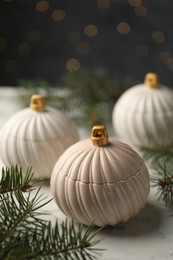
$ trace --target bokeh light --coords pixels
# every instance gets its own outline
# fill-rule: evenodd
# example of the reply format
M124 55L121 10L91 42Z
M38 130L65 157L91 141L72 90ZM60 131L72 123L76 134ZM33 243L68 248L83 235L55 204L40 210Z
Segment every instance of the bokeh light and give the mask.
M167 85L172 81L172 69L173 47L171 26L173 19L171 15L171 11L173 7L173 2L169 1L165 2L160 0L155 2L144 0L108 0L84 1L77 1L73 2L60 0L56 1L46 0L28 1L25 3L21 0L16 1L12 0L2 0L1 9L1 31L0 36L1 72L1 85L17 85L21 78L31 78L32 81L37 78L41 78L55 85L59 77L68 70L89 69L94 69L95 71L104 70L111 74L117 73L124 76L128 74L131 77L137 79L146 72L146 68L150 67L157 72ZM122 54L127 58L122 59Z
M93 37L97 35L98 31L98 29L96 25L90 24L88 25L86 25L84 29L84 34L88 36L89 37Z
M128 0L128 2L131 6L136 7L140 6L141 4L141 0Z
M163 33L160 31L155 31L152 33L152 37L153 41L155 41L157 43L163 43L165 41L165 37Z
M168 60L172 57L170 53L166 51L164 51L160 53L160 59L162 63L166 64Z
M129 24L125 22L122 22L117 25L117 30L120 34L124 34L125 35L130 33L131 29Z
M141 6L137 7L134 9L135 14L140 17L145 17L147 14L147 9L145 7Z
M36 5L36 11L40 12L44 12L48 10L47 9L49 8L49 3L46 1L39 1Z
M66 14L64 10L58 9L56 10L54 10L51 16L54 21L59 22L63 20L65 18Z
M101 9L105 10L110 8L111 4L112 3L108 0L98 0L97 2L97 6Z
M21 55L26 55L30 52L31 48L31 46L28 42L25 42L21 43L18 47L18 53Z
M77 71L80 67L80 62L75 58L71 58L67 60L66 65L67 70L72 71Z

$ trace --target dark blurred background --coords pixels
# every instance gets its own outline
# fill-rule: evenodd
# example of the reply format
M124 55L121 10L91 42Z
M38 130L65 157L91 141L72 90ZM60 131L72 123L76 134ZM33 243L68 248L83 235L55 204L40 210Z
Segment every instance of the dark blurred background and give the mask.
M160 81L173 88L173 0L167 0L88 0L86 1L78 0L2 0L0 2L0 86L17 86L20 79L28 79L32 80L41 79L45 80L55 86L60 77L68 71L76 71L82 68L86 68L90 70L99 69L104 70L113 75L119 74L124 78L130 76L138 81L142 81L146 72L154 72L159 73Z

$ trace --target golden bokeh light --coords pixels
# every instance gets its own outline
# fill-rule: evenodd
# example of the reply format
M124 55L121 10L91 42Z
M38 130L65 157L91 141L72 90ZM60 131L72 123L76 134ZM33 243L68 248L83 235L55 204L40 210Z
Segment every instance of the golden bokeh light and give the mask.
M58 9L56 10L54 10L51 16L53 20L58 22L63 20L65 18L66 14L64 10Z
M164 51L160 53L160 59L162 63L167 64L168 60L172 57L170 53L166 51Z
M37 3L35 9L36 7L36 11L40 12L44 12L47 11L48 7L49 9L49 3L48 2L43 0L44 1L40 1Z
M7 46L7 40L4 38L0 38L0 51L6 50L5 49Z
M96 25L90 24L88 25L86 25L84 29L84 34L89 37L93 37L97 35L98 31L98 29Z
M81 38L79 33L77 32L70 32L67 36L67 41L72 44L77 44L80 40Z
M76 52L81 55L85 55L89 53L90 49L89 45L87 45L89 44L85 42L81 42L77 44L76 48Z
M29 31L27 38L28 36L28 40L33 43L38 42L39 41L41 37L41 33L39 31L35 30L34 30L30 32Z
M141 0L128 0L128 2L131 6L136 7L140 6L141 4Z
M136 53L139 57L143 57L143 58L147 56L148 56L149 52L149 50L147 46L143 44L141 44L137 46L136 49Z
M12 59L8 60L5 64L5 71L10 74L16 71L18 65L16 60Z
M105 10L110 8L111 4L110 0L98 0L97 3L97 5L100 9Z
M30 52L31 48L31 45L29 43L25 42L21 43L18 47L18 53L21 55L26 55Z
M80 63L77 59L73 58L69 59L68 60L66 63L66 68L70 71L77 71L80 67Z
M122 22L118 24L117 27L117 31L121 34L125 35L130 33L131 29L128 23L124 22Z
M141 6L137 7L134 9L135 14L140 17L145 17L147 14L147 9L145 7Z
M157 43L163 43L165 41L165 37L163 33L160 31L155 31L152 33L152 37L153 41L155 41Z

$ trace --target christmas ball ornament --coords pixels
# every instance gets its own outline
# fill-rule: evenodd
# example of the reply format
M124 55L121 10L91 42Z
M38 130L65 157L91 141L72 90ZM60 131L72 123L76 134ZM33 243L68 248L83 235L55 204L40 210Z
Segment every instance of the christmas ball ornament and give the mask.
M77 222L88 225L94 221L95 225L99 226L112 225L123 222L136 215L145 204L150 189L149 178L149 174L142 158L128 145L116 140L108 140L108 138L105 126L93 126L91 137L92 138L80 141L68 148L61 156L55 165L52 173L50 182L52 194L59 208L68 216L72 218Z
M43 179L50 178L52 170L59 156L71 145L78 141L79 139L78 133L76 128L72 121L63 113L51 107L46 107L44 98L40 95L33 95L31 98L30 107L22 110L13 115L5 124L0 131L0 157L3 164L7 166L16 165L22 167L24 171L29 167L32 167L36 178L39 177Z
M148 148L172 146L173 142L173 90L159 83L157 74L152 73L148 73L145 77L144 84L140 84L132 87L124 92L119 99L115 105L113 111L112 117L112 121L113 127L117 136L119 136L122 140L139 147Z

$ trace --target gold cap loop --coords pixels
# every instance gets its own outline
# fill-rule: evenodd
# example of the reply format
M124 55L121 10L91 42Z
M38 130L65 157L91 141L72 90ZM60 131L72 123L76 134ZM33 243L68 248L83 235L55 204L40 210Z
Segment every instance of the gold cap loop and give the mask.
M30 108L32 108L32 109L37 111L41 111L45 110L45 100L43 96L39 94L35 94L31 96L30 104Z
M155 73L147 73L145 76L144 80L144 84L148 87L153 88L158 88L159 86L159 82L158 75Z
M106 129L106 127L102 125L97 125L92 128L91 140L92 144L99 146L104 146L108 144L108 137Z

